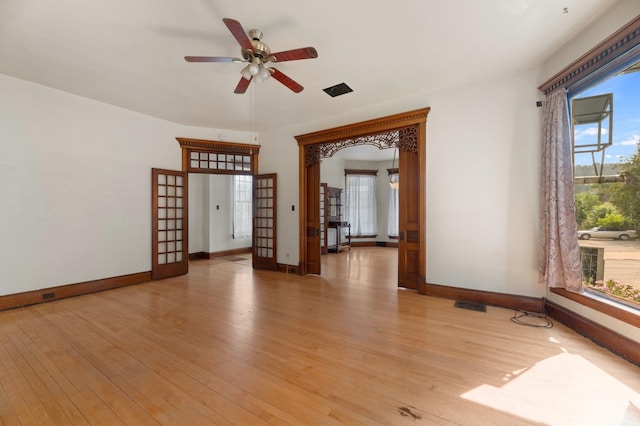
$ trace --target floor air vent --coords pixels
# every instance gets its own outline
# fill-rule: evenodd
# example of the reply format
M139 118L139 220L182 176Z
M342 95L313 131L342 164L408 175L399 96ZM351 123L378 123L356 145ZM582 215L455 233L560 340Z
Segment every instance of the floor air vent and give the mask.
M455 303L455 307L457 308L471 310L473 311L486 312L486 305L482 303L463 301L456 301Z

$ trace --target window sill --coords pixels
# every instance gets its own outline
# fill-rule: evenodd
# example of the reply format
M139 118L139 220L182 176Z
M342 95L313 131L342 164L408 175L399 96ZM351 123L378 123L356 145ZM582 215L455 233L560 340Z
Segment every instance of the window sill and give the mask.
M580 294L572 292L559 288L552 288L551 292L567 298L588 307L598 311L636 327L640 327L640 310L635 309L589 292L584 292Z

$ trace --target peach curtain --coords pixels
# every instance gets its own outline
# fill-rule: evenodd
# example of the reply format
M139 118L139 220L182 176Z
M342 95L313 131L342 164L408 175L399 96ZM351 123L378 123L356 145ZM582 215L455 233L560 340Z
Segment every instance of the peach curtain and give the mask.
M578 245L574 198L572 152L567 96L564 88L548 94L544 100L543 119L543 136L541 182L541 233L539 243L539 281L550 287L560 287L575 292L582 292L582 280L579 245Z

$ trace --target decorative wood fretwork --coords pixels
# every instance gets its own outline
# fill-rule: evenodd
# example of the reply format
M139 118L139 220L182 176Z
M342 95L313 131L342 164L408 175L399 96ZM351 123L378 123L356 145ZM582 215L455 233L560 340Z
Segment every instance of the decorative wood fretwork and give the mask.
M321 154L321 149L320 145L309 145L305 147L305 163L307 166L309 165L318 163L322 157Z
M601 67L615 60L632 49L640 45L640 14L626 25L608 38L537 88L547 94L559 88L566 87L596 71Z
M418 126L414 125L406 128L399 129L399 140L397 146L400 151L405 151L417 153L418 151Z
M192 173L227 174L246 175L256 174L258 169L257 161L260 145L233 143L209 140L181 138L176 138L182 148L183 170Z
M329 158L339 151L346 148L359 145L371 145L376 147L381 150L391 148L397 145L399 138L399 132L397 130L389 132L373 135L369 135L353 138L346 139L318 145L319 147L321 158Z
M418 152L418 125L425 122L431 108L425 108L404 113L331 129L298 136L295 137L299 145L304 148L305 165L308 166L317 162L324 158L329 158L342 149L359 145L372 145L382 149L396 147L402 150L414 152Z
M308 165L318 161L323 158L330 158L340 150L354 146L361 145L371 145L381 149L397 148L404 151L417 152L418 146L418 136L417 125L401 129L387 132L335 141L305 146L305 155Z

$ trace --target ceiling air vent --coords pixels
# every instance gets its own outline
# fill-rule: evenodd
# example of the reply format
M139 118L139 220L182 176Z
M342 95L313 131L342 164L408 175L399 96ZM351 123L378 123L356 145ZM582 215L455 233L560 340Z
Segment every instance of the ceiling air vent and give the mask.
M353 91L345 82L339 84L323 89L324 93L325 92L332 97L334 97L342 95Z

